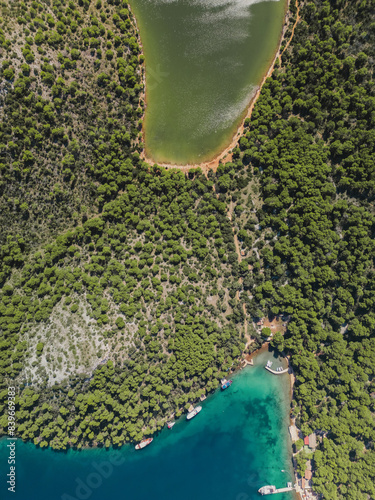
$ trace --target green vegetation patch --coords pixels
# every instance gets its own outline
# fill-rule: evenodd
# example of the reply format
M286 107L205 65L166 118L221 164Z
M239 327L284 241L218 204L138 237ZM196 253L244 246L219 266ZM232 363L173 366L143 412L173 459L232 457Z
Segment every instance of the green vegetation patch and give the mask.
M257 241L249 249L245 239L254 237L252 215L240 209L239 217L234 209L234 222L241 230L241 248L248 250L252 271L244 271L241 295L250 313L258 317L283 313L290 319L284 339L277 335L272 341L273 346L286 349L297 376L292 410L305 436L318 430L320 444L313 455L298 454L298 469L303 477L307 458L313 458L313 488L326 499L362 499L374 497L375 386L374 381L375 350L374 321L375 280L374 265L374 163L375 153L374 130L375 90L374 81L375 31L374 2L316 1L303 3L292 44L282 58L281 65L266 82L248 125L235 153L254 173L259 182L264 205L256 212L255 223L259 223ZM236 206L245 207L249 192L243 189Z

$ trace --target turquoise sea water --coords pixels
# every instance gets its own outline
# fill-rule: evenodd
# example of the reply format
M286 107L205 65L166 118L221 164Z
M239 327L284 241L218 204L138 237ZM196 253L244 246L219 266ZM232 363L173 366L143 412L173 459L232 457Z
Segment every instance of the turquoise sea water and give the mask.
M8 492L5 475L8 470L6 448L7 440L0 440L1 499L10 498L21 500L152 500L249 500L259 498L257 491L260 486L270 483L282 488L293 477L290 456L290 444L288 435L289 387L288 375L275 376L264 370L265 363L272 355L266 352L255 358L255 367L248 367L232 377L235 383L225 392L218 391L202 403L203 411L189 423L182 417L171 430L166 429L156 436L152 444L143 450L136 452L133 446L126 446L117 450L94 449L61 453L37 449L34 445L16 441L16 494ZM277 500L294 499L293 493L277 494Z

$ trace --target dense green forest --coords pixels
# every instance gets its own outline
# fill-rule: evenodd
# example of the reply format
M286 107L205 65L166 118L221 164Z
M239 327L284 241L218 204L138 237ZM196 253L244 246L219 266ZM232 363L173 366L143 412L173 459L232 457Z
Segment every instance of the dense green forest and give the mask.
M19 435L42 446L64 449L69 446L122 444L157 431L173 411L178 415L192 402L215 387L224 371L237 366L245 344L244 321L258 342L252 320L281 313L290 316L286 335L274 335L271 346L290 355L296 378L292 412L305 435L318 429L322 438L314 457L313 488L327 500L375 498L375 380L375 309L374 231L375 163L375 0L347 1L340 0L303 2L293 39L263 89L230 161L205 177L198 168L187 175L142 163L143 59L132 17L126 2L80 2L2 2L1 27L0 117L1 249L0 359L2 388L15 379L20 387L17 418ZM78 372L86 346L81 345L82 335L93 350L85 372ZM238 264L233 235L233 228L245 255ZM70 326L67 338L62 338L56 325L66 320ZM302 473L307 456L303 452L296 457ZM1 405L6 404L6 390L1 391ZM295 6L291 5L291 25L295 17ZM0 422L5 431L5 417Z
M252 266L251 273L242 265L243 285L240 299L247 303L247 310L254 315L273 315L281 312L291 315L286 336L276 335L272 342L275 347L289 353L297 376L292 410L305 435L318 429L325 436L314 457L316 471L313 480L314 489L326 499L358 499L375 498L375 388L374 371L375 361L374 310L375 292L374 191L375 169L375 96L374 73L375 39L375 1L304 2L291 47L283 56L279 66L264 86L247 128L235 152L237 159L234 165L227 165L228 189L230 193L230 178L234 179L233 166L244 166L254 173L259 182L263 205L254 221L249 218L247 207L248 192L244 190L238 196L235 222L243 248L250 252L246 262ZM302 476L307 456L302 454L297 457ZM260 224L256 245L252 243L254 223Z
M107 446L137 440L160 429L171 412L178 415L201 396L217 387L220 379L229 368L237 366L243 347L243 314L236 299L238 266L232 231L226 212L225 195L217 197L213 190L214 183L197 170L186 176L179 172L150 167L140 159L143 104L143 59L128 4L118 1L104 4L99 0L93 5L87 1L63 3L11 2L2 11L1 130L1 305L1 357L2 411L6 402L6 385L17 383L21 391L18 399L17 432L23 439L56 449L93 444ZM2 412L1 425L5 431L6 415Z
M1 174L0 241L4 243L7 235L16 233L24 238L27 248L43 243L49 235L58 235L61 229L81 222L91 214L98 212L105 201L114 197L123 187L121 167L124 161L139 143L144 105L143 98L143 57L140 53L139 39L126 5L121 2L81 1L55 2L2 2L0 25L1 60L0 115L0 170Z

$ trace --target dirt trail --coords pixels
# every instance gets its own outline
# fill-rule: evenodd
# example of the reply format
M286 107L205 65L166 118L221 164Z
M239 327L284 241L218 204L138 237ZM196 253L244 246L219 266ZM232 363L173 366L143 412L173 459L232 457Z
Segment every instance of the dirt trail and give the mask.
M292 29L291 35L282 52L280 52L283 36L281 38L279 47L273 62L256 93L250 105L246 118L250 118L256 101L260 94L263 85L267 78L272 74L277 58L282 56L290 44L293 38L296 26L300 19L299 11L300 7L298 0L295 0L295 4L297 8L296 15L296 20ZM237 143L237 136L243 132L244 126L244 120L233 139L231 145L222 153L210 162L203 163L200 165L185 166L183 167L175 166L176 168L180 168L184 170L191 168L195 168L199 167L206 173L211 167L215 172L220 162ZM242 305L245 318L244 325L244 333L246 341L245 351L253 341L248 333L247 312L245 302ZM234 227L232 226L234 234L234 242L239 264L241 263L242 259L239 241ZM234 204L231 199L228 209L228 218L232 223ZM237 300L241 299L237 290L236 296ZM240 277L238 282L242 284L242 277ZM173 167L170 165L162 165L171 168Z
M236 249L236 251L238 258L238 263L240 264L242 259L240 251L240 248L237 235L235 233L234 235L234 241ZM233 230L234 232L234 227Z
M295 28L300 18L299 13L299 4L298 0L295 0L295 4L297 8L297 13L296 20L293 26L291 35L282 52L280 53L281 46L284 39L286 28L284 28L276 54L266 74L251 100L246 114L237 130L233 136L231 141L227 148L216 156L211 160L197 164L191 164L179 165L167 163L158 163L147 156L145 150L141 153L141 158L147 163L152 166L156 163L162 167L172 169L178 169L186 173L192 169L200 168L206 176L209 170L216 172L219 165L224 159L229 163L232 159L231 150L236 146L241 135L243 134L245 126L245 120L251 117L255 105L260 95L263 86L266 81L272 74L277 60L281 58L282 55L288 47L293 38ZM288 12L286 19L288 19L289 11Z
M232 220L233 212L234 208L234 204L232 200L233 199L230 199L228 211L228 218L231 222ZM234 227L233 230L234 232Z
M247 312L245 303L242 304L242 305L245 318L244 323L244 334L246 341L245 350L244 348L245 351L252 342L250 335L248 333ZM239 264L241 263L242 259L238 238L236 234L234 234L234 241ZM239 291L237 291L236 296L237 300L241 299L240 298L239 295ZM242 284L242 277L239 278L239 283ZM234 229L233 227L233 231L234 233Z
M298 0L296 0L295 4L297 9L296 16L296 20L293 26L291 35L285 46L283 50L280 54L280 59L289 46L294 36L294 33L296 26L300 19L299 10L300 12L300 6L298 2Z

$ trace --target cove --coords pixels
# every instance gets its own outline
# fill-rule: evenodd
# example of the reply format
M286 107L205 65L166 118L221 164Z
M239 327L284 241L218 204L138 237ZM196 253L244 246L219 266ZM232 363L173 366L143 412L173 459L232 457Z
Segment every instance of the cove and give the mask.
M146 72L146 100L147 104L144 123L146 155L155 162L177 164L196 164L213 158L228 146L242 119L257 88L273 60L281 35L287 4L287 0L130 0L130 5L137 21L145 56Z
M254 367L248 367L233 376L233 385L224 392L217 391L202 403L203 411L188 423L183 416L171 430L166 429L157 435L150 446L138 452L130 444L116 450L92 449L62 453L39 449L30 443L25 444L18 440L16 444L16 494L7 492L4 472L8 469L7 463L6 440L0 440L0 455L2 475L1 498L15 498L19 500L143 500L254 500L260 498L257 492L260 486L270 483L282 488L287 481L293 480L290 455L291 449L288 432L290 399L288 375L275 376L263 369L267 359L271 359L272 354L264 352L255 358ZM294 500L294 491L277 495L278 500ZM278 361L274 359L274 367L278 366Z

